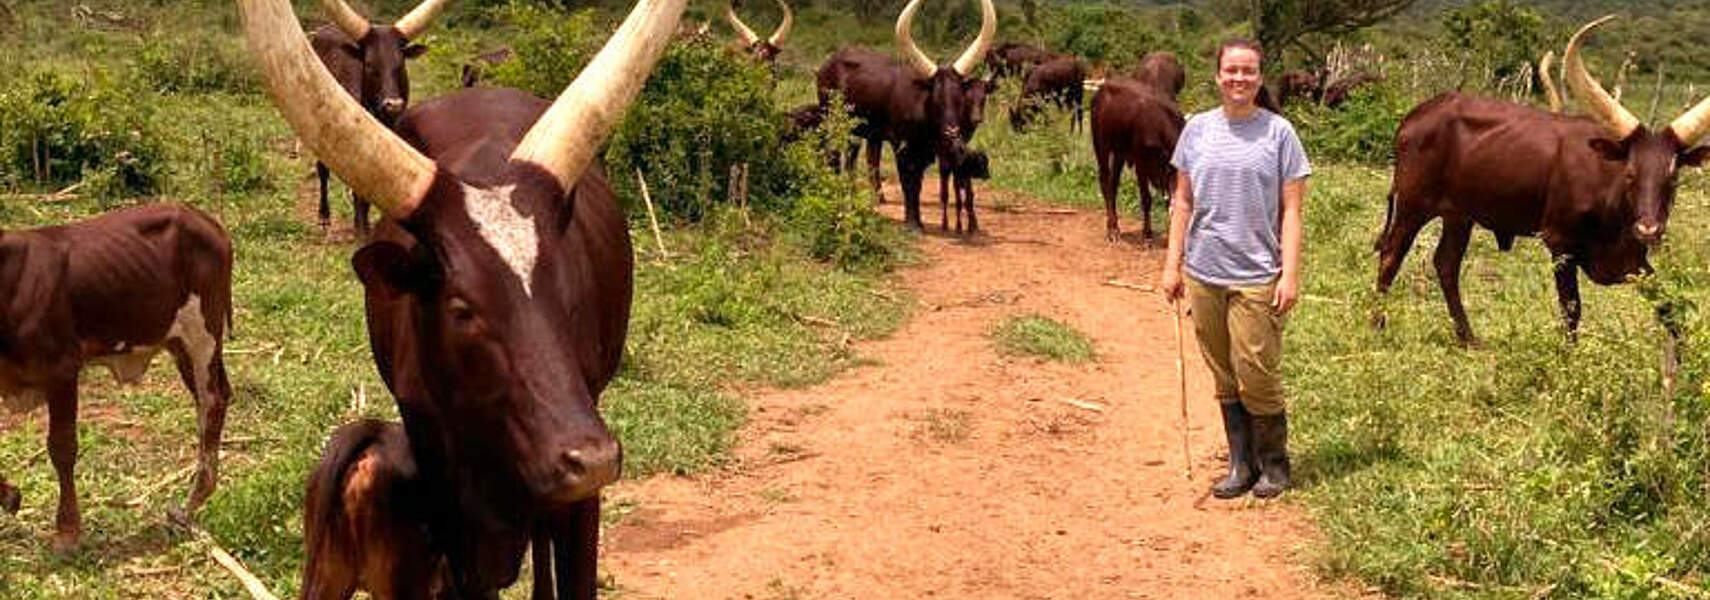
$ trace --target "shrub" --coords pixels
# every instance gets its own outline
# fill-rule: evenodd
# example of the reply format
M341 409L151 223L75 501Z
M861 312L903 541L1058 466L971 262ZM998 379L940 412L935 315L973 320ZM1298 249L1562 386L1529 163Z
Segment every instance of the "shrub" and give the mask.
M1030 314L1011 317L998 324L989 334L997 343L1000 353L1015 356L1035 356L1055 361L1077 363L1089 361L1095 356L1092 344L1082 333L1063 323L1041 315Z
M245 47L226 39L202 35L183 36L181 32L171 32L164 34L156 34L144 40L131 62L137 88L148 88L161 93L202 93L219 91L250 93L259 90L255 72L243 54Z
M1388 82L1378 82L1357 88L1343 104L1333 109L1302 103L1289 119L1299 128L1303 142L1313 159L1373 162L1388 162L1394 159L1394 137L1401 121L1411 109L1411 99L1395 85Z
M137 100L137 90L125 89L99 74L85 80L50 71L30 71L0 85L0 178L13 186L59 187L84 180L86 193L106 198L153 194L164 175L164 147L151 122L151 103Z
M509 39L514 54L511 59L495 66L488 72L487 78L493 85L528 90L543 98L554 99L573 81L610 33L596 29L593 10L569 12L518 0L492 9L495 21L513 31Z

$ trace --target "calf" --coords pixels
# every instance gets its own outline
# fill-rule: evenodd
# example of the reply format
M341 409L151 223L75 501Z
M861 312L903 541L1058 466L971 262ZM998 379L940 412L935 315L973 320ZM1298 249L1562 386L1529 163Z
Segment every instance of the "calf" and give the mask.
M431 504L423 500L434 492L419 475L404 427L399 423L374 420L362 420L342 426L333 433L307 485L304 500L304 555L302 600L346 600L359 588L378 600L432 598L452 590L445 555L432 544L429 528Z
M989 159L986 153L980 150L970 150L953 170L956 213L956 233L963 233L962 216L965 209L967 215L969 232L977 232L978 228L974 205L973 179L990 180ZM947 210L941 201L941 212L947 212ZM949 219L946 214L943 219Z
M231 391L222 360L223 339L231 318L232 246L219 223L192 208L173 204L155 204L117 211L76 224L0 234L0 302L0 406L26 412L46 403L49 415L48 451L60 485L54 546L60 553L75 549L82 532L74 474L78 448L76 432L78 377L85 365L105 365L122 384L140 380L158 351L168 350L196 402L199 431L198 468L185 506L172 511L173 519L184 524L213 491L217 479L219 442ZM0 480L0 504L13 511L18 507L18 491Z

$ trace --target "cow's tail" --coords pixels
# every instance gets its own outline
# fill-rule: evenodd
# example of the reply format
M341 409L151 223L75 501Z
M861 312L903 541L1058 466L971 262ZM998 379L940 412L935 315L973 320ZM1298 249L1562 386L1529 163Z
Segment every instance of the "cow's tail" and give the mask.
M1373 245L1374 251L1381 251L1383 242L1387 237L1393 224L1393 218L1395 207L1396 192L1393 185L1388 193L1385 217L1382 228L1375 240Z

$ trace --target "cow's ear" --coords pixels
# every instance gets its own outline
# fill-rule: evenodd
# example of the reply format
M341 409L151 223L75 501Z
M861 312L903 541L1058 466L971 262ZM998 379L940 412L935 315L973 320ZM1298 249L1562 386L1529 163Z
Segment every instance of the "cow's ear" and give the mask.
M1679 164L1692 167L1699 167L1708 159L1710 159L1710 146L1699 146L1682 153L1679 160Z
M415 59L425 54L428 50L428 46L420 44L411 44L402 49L402 53L405 59Z
M1616 162L1622 162L1627 159L1628 153L1626 145L1615 141L1604 138L1592 138L1588 143L1589 147L1602 158L1605 160Z
M401 295L416 290L425 279L420 263L409 250L393 242L382 241L372 243L360 249L352 258L352 264L365 288L372 292L379 292L389 296Z

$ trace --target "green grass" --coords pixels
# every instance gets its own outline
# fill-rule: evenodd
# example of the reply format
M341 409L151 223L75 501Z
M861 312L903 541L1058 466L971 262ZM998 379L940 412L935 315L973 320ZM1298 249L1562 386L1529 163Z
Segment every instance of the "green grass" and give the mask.
M1041 315L1031 314L1007 318L993 327L989 333L1001 354L1013 356L1031 356L1059 362L1078 363L1088 362L1095 357L1092 343L1085 335L1064 323Z

